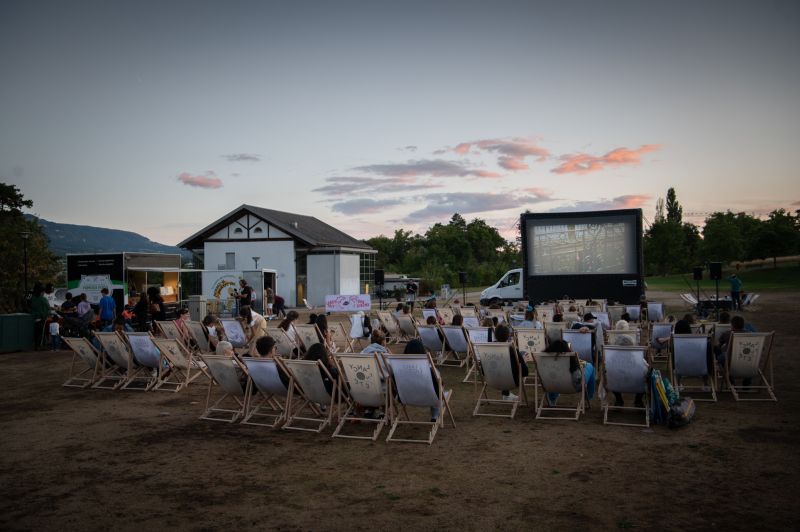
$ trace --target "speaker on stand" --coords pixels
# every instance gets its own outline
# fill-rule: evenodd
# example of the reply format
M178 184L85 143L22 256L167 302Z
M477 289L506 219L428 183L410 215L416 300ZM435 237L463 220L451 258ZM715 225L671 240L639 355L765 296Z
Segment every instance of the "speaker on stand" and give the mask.
M716 292L715 307L715 319L718 320L719 318L719 283L722 277L722 262L709 262L709 275L711 279L715 281Z
M465 307L466 305L466 293L467 273L464 271L460 271L459 274L459 281L462 287L463 299L462 303Z
M378 288L379 302L379 310L383 310L382 305L382 298L384 287L385 278L385 274L383 269L374 269L374 276L376 287Z
M697 311L698 316L703 316L703 311L700 296L700 282L703 277L703 267L694 267L693 270L693 279L696 283L696 287Z

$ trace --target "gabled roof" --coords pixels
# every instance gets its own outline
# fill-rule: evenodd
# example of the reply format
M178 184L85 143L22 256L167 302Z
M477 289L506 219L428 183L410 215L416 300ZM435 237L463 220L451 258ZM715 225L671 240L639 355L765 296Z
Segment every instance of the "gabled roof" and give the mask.
M312 247L341 247L372 251L373 248L361 241L352 237L314 217L273 210L244 204L214 222L178 244L178 247L188 249L198 249L209 236L240 217L244 214L249 213L272 225L296 239Z

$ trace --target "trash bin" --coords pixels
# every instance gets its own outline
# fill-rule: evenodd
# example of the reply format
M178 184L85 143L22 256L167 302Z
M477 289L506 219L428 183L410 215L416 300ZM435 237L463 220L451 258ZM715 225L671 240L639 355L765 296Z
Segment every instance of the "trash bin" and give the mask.
M193 295L188 297L188 304L187 302L191 320L196 321L201 321L207 314L207 300L206 296L200 295Z
M32 351L34 348L34 318L32 314L16 313L10 314L0 315L0 353L6 353L16 351Z

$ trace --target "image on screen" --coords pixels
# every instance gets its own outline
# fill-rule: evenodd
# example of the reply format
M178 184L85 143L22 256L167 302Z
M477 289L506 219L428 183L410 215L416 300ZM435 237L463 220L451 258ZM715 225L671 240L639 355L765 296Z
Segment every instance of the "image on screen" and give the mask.
M598 216L592 217L529 219L526 225L528 248L529 275L617 274L629 274L637 272L636 255L636 222L633 216Z

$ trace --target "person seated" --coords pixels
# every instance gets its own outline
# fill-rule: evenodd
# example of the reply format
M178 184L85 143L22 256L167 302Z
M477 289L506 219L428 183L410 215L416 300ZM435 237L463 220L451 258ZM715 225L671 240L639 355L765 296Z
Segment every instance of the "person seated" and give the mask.
M573 323L570 328L574 330L578 330L581 332L588 332L596 330L597 325L595 322L596 317L590 312L584 314L583 321Z
M521 370L523 378L529 376L529 369L523 357L516 349L512 342L509 353L511 363L512 373L515 385L519 387L519 381L520 377L519 373ZM494 334L496 342L509 342L511 337L511 332L508 326L504 324L500 324L495 329ZM512 393L508 390L501 390L503 400L512 401L518 399L517 395ZM517 363L519 361L519 367Z
M330 375L330 377L320 367L320 373L325 387L328 394L332 394L335 381L338 380L339 374L332 356L325 346L321 343L315 343L309 347L305 355L304 360L320 361Z
M570 371L573 381L573 385L576 391L581 390L580 371L582 365L583 369L583 375L585 386L585 396L587 409L590 408L589 403L594 396L596 383L595 376L595 369L592 363L578 359L577 362L573 356L570 360ZM557 354L570 353L570 345L565 341L560 339L552 342L545 350L546 353L555 353ZM550 392L546 396L548 405L552 407L556 406L559 394Z
M216 350L219 340L226 340L223 327L219 319L213 314L208 314L203 318L202 323L206 328L208 332L208 338L210 349Z
M526 328L543 329L543 324L538 319L537 314L535 310L531 305L527 305L525 311L524 320L517 325L518 327L522 328Z
M412 339L407 343L403 353L406 354L428 354L421 340L417 339ZM437 395L440 393L439 383L440 375L437 369L433 366L431 366L431 375L435 391ZM441 410L438 405L430 407L430 420L433 424L438 420Z
M452 322L453 327L454 326L463 326L463 316L459 314L454 314Z
M192 339L187 326L186 322L191 320L189 309L184 307L177 311L176 320L175 318L174 323L183 341L187 345L191 345Z
M240 308L239 317L245 331L248 343L253 342L259 338L267 335L267 322L264 317L255 311L248 305L244 305Z
M726 360L732 333L756 332L754 326L745 323L744 317L737 315L730 319L731 329L720 335L719 345L714 348L717 361L721 367L724 367ZM752 384L752 378L744 378L742 382L742 386L748 386ZM735 380L731 377L731 383L735 384Z
M320 341L325 344L331 353L335 353L339 350L333 340L333 332L329 329L327 316L325 314L317 316L316 323L318 331L318 337Z
M373 329L370 340L371 343L360 352L366 354L371 353L388 353L389 351L386 345L386 337L384 333L377 329Z
M396 306L394 313L395 316L399 316L399 315L403 314L403 308L407 305L403 304L405 303L399 302Z
M273 337L267 336L262 336L256 340L254 356L266 358L275 358L278 354L277 345ZM279 377L284 386L288 387L291 380L280 365L277 366Z
M625 335L618 335L615 341L614 345L623 346L634 346L635 344L632 337ZM644 406L643 400L644 394L642 393L636 393L634 400L634 406L638 408L643 408ZM613 392L615 398L615 402L614 406L624 406L624 400L622 394L619 392Z

